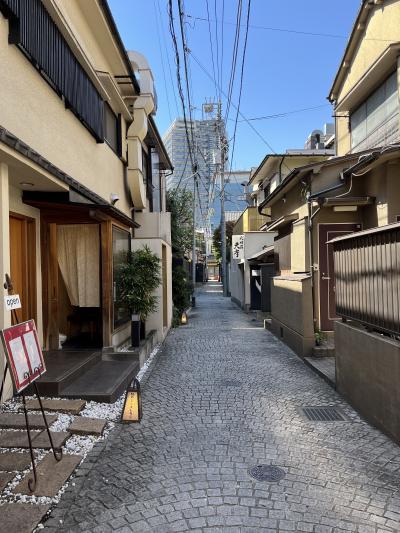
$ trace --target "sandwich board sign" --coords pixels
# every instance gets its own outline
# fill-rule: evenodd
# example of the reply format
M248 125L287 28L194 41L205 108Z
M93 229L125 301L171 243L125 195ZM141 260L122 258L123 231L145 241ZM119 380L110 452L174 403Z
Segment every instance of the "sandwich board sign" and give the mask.
M28 320L28 321L12 326L1 331L1 336L6 357L12 378L16 393L20 392L28 386L46 371L44 359L38 337L34 320Z

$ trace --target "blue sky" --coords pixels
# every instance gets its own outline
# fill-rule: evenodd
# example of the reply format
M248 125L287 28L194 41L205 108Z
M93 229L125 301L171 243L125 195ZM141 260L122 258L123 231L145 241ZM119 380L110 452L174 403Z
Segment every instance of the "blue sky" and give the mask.
M319 0L252 0L241 104L241 111L246 118L277 114L299 109L322 106L316 109L272 119L251 122L277 153L289 148L301 148L312 129L322 128L323 123L331 121L332 110L326 99L360 4L360 0L335 0L334 4ZM153 71L158 98L157 124L162 135L177 114L177 104L181 115L175 79L175 66L172 43L168 29L167 0L108 0L126 48L140 51L146 56ZM208 22L200 19L207 19L207 0L185 0L185 13L190 16L186 25L188 44L194 55L212 76L213 72ZM238 122L233 168L247 168L257 166L266 153L272 152L245 122ZM225 0L222 78L222 89L227 92L231 65L237 0ZM202 102L216 95L214 85L192 58L190 64L192 92L192 104L196 107L195 116L200 119ZM219 53L220 61L222 33L221 26L223 0L208 0L215 64L217 55L215 33L216 28L214 9L217 9ZM257 26L302 32L329 34L335 37L310 35L257 28ZM232 107L227 125L229 137L233 134L235 112ZM238 98L239 67L232 99L236 104ZM238 56L238 67L241 61L244 30ZM243 26L248 2L243 0ZM223 97L223 112L227 100Z

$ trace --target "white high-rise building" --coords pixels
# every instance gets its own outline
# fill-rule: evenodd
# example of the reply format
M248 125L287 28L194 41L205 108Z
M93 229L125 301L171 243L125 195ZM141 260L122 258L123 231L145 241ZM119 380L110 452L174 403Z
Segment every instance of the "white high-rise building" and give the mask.
M194 155L198 166L198 182L196 220L197 227L204 229L207 225L207 209L211 187L219 161L219 149L217 123L216 117L199 120L187 121L190 139L192 126L195 145L195 151ZM173 174L167 178L167 189L178 187L193 191L194 183L192 164L189 151L184 121L177 118L170 126L164 136L163 141L174 168Z

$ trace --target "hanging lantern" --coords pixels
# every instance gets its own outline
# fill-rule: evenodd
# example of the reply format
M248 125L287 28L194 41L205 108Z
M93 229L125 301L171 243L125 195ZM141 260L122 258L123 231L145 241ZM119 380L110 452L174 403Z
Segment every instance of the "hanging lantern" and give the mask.
M128 386L127 388L124 405L122 413L121 422L126 423L133 423L140 422L142 415L141 394L139 381L135 378Z
M182 325L186 325L188 321L188 317L186 312L183 312L181 318L181 323Z

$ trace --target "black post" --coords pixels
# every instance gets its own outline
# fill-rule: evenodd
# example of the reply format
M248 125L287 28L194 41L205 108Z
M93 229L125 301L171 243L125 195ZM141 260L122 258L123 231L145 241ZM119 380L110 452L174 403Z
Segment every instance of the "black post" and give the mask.
M139 347L140 345L140 320L138 319L133 319L133 317L132 316L131 325L131 341L132 347Z
M30 492L34 492L36 486L37 480L36 468L34 455L31 436L27 410L26 407L25 393L22 391L23 406L27 431L30 454L33 472L33 478L28 479L28 487Z
M60 461L62 458L62 448L57 451L55 449L50 431L47 420L44 410L42 402L38 389L36 381L35 380L34 385L35 391L37 396L42 414L45 424L50 443L54 457L56 461Z
M1 384L0 395L0 404L2 399L5 382L8 368L8 363L6 360L5 364L5 368L4 370L3 379Z

